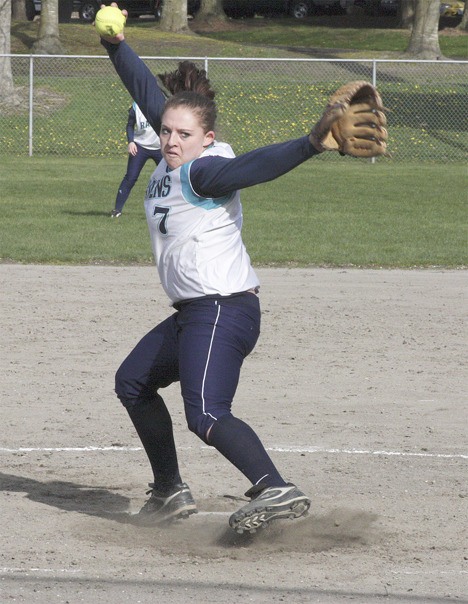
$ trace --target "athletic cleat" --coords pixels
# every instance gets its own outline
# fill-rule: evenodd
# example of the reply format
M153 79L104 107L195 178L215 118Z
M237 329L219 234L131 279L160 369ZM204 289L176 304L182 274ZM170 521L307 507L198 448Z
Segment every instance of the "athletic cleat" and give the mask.
M148 525L170 523L176 520L187 518L192 514L197 513L196 505L189 488L186 483L175 485L173 491L169 494L162 495L157 492L155 484L149 483L151 489L146 493L151 495L138 514L133 517L138 524Z
M241 533L245 531L253 533L259 528L267 526L272 520L281 519L292 519L301 517L307 513L311 503L310 499L293 484L288 484L287 486L277 487L266 487L259 485L253 487L244 494L252 500L229 517L229 524L236 532Z
M121 216L123 212L113 209L110 215L111 218L117 218Z

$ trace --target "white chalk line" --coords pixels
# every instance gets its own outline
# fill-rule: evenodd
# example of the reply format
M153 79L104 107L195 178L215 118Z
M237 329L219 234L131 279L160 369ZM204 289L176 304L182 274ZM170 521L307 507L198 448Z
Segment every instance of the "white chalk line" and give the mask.
M84 570L79 568L75 569L61 568L43 568L35 567L24 569L26 568L14 567L4 567L0 569L0 574L25 574L34 573L39 574L43 573L45 574L50 573L57 574L61 573L66 574L77 574L85 572ZM450 575L454 576L459 575L464 575L468 574L468 571L464 570L451 569L445 570L434 569L426 571L422 570L391 570L390 572L395 575L422 575L427 576L446 575Z
M81 573L84 571L81 569L72 569L60 568L56 569L50 568L30 568L26 569L17 567L5 567L0 569L0 573L19 573L23 574L32 573L68 573L72 574L77 573Z
M385 450L345 449L333 448L311 447L290 447L275 446L271 447L266 447L266 450L281 453L296 453L356 455L382 456L389 457L393 456L406 457L434 458L449 459L468 459L468 454L462 453L447 454L443 453L419 452L412 452ZM143 447L136 447L118 446L109 446L59 447L28 447L10 448L0 447L0 453L15 453L48 452L52 453L59 452L107 452L111 451L124 452L136 452L143 451ZM179 447L179 450L188 450L194 447ZM212 450L212 447L202 446L201 449Z
M463 575L468 574L468 571L464 570L439 570L430 570L426 571L422 570L391 570L391 574L415 575Z

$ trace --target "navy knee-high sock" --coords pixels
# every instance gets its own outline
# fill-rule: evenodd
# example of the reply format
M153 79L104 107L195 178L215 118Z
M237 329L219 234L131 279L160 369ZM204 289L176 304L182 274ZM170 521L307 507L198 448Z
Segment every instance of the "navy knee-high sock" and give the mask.
M126 408L150 461L154 477L154 482L158 491L162 494L166 491L170 492L171 486L182 482L179 471L171 418L166 406L161 396L157 395L155 400L150 402L143 402Z
M231 415L224 415L211 426L208 438L208 444L212 445L250 480L252 484L265 484L265 486L283 486L287 484L280 475L256 433L243 421Z

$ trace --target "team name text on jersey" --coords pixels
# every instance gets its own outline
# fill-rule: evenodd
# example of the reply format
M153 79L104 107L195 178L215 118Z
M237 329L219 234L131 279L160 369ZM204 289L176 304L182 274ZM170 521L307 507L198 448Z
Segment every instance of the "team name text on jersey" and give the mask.
M171 190L171 178L170 174L166 174L161 178L157 180L151 179L148 185L146 192L146 199L164 198L168 196Z

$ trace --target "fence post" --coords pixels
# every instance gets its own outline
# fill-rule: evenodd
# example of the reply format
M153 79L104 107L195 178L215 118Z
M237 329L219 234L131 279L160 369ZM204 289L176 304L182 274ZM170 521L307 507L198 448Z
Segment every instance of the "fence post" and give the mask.
M33 153L33 82L34 66L33 55L30 55L29 83L29 156L31 157Z
M374 86L375 88L377 85L377 64L375 58L372 62L372 83ZM376 158L374 157L372 158L371 159L371 163L375 164L376 162Z

